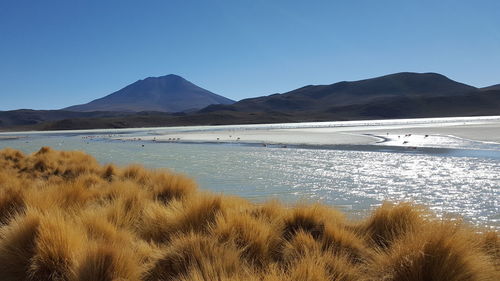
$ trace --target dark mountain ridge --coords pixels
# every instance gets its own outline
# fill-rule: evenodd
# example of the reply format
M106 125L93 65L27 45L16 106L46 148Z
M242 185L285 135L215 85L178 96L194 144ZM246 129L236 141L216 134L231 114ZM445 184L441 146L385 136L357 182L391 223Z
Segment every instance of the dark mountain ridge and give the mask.
M495 90L500 90L500 84L495 84L497 85L494 85L482 88L480 90L484 91Z
M64 119L83 118L105 118L123 116L128 115L131 113L117 112L106 112L102 111L92 112L80 112L61 110L42 110L20 109L19 110L5 111L0 111L0 127L32 126L47 121L55 121Z
M94 111L110 111L131 112L150 111L179 112L200 109L212 104L229 104L234 103L234 101L213 93L198 86L177 75L172 74L159 77L151 77L137 81L107 96L92 101L86 104L71 106L63 109L69 111L79 111L83 112Z
M500 91L489 91L478 93L471 93L458 96L418 97L404 97L380 100L360 105L334 106L318 111L270 111L266 112L260 111L239 111L233 110L199 111L191 114L175 115L163 113L135 114L121 117L99 118L87 118L69 119L52 122L47 122L37 125L39 130L85 129L98 128L119 128L157 126L223 125L234 124L250 124L304 122L347 120L358 120L406 118L440 117L500 115Z
M229 106L217 105L210 106L203 111L224 110L263 111L274 110L282 111L297 110L321 110L329 106L345 106L357 104L364 104L370 102L387 98L418 97L453 96L466 94L478 90L477 88L451 80L445 76L434 73L415 73L403 72L370 79L349 82L345 81L336 83L329 85L309 85L286 93L247 99L242 100Z
M493 87L479 89L450 79L442 75L434 73L415 73L403 72L375 78L349 82L345 81L327 85L311 85L299 88L286 93L247 99L231 104L220 104L210 105L200 110L174 114L162 112L31 112L28 120L33 120L32 116L37 115L39 121L30 123L29 129L53 130L58 129L123 128L128 127L209 125L232 124L302 122L323 121L373 119L467 116L500 115L500 91ZM5 115L14 114L13 112L0 112L0 127L5 127ZM179 84L186 83L180 79ZM18 116L12 119L23 119ZM162 83L153 79L154 83Z

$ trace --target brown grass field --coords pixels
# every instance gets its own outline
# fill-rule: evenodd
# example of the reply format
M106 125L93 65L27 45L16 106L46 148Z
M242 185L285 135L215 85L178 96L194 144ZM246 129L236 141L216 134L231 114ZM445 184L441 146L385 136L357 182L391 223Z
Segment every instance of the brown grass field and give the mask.
M164 170L148 170L136 165L117 167L113 165L99 165L95 159L81 152L56 151L45 147L29 156L12 149L0 150L0 281L37 280L94 280L98 281L115 280L208 280L227 281L232 280L267 281L294 280L298 281L343 280L500 280L500 242L498 233L472 226L458 219L439 218L424 208L407 203L393 204L386 203L359 221L348 220L342 213L331 207L318 204L298 204L290 207L274 200L259 205L241 198L214 194L198 190L195 182L187 177Z

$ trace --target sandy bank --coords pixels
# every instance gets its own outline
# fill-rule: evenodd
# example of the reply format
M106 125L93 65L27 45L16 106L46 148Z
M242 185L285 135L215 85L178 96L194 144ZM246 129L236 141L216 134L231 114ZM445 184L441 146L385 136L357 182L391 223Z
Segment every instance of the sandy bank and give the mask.
M452 136L469 140L485 142L495 142L500 143L500 122L488 122L490 123L476 124L466 124L468 123L452 125L432 126L425 126L402 128L389 128L373 130L362 130L357 133L362 133L378 135L383 135L388 133L391 135L399 135L403 136L407 134L418 135L429 135Z
M334 131L327 132L317 129L268 129L266 130L240 131L234 130L194 132L172 133L159 136L142 136L141 140L171 141L194 142L247 143L277 144L302 145L300 144L317 145L354 144L354 145L363 144L367 144L375 142L380 139L375 137Z
M159 131L155 134L145 134L141 136L129 137L119 137L119 139L149 141L201 142L228 143L248 143L290 145L357 145L384 144L414 146L426 146L455 147L468 144L457 138L482 142L500 143L500 118L486 120L469 118L452 122L448 120L441 122L437 118L431 122L427 119L408 122L376 123L376 121L368 121L364 125L355 120L351 126L349 122L337 122L342 125L337 125L333 122L328 123L328 127L320 123L311 123L311 127L299 127L304 125L297 122L295 129L293 124L283 125L285 128L274 125L255 127L242 126L214 127L205 127L190 131ZM390 142L383 143L384 139Z

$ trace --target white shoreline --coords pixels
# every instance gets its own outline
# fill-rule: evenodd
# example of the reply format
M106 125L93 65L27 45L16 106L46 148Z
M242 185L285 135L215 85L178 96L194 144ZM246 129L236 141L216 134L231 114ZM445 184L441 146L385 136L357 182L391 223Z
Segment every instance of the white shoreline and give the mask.
M140 128L79 130L53 131L9 132L0 132L1 138L41 134L103 134L99 137L121 140L203 143L226 143L292 145L317 146L346 145L386 145L416 147L450 147L454 148L467 145L473 142L480 142L494 146L500 145L500 116L480 116L473 117L422 118L408 119L372 120L319 122L268 124L207 126L165 127Z
M309 123L310 127L306 127L304 123L292 124L283 124L257 125L217 127L198 127L183 131L167 130L158 129L149 131L141 135L122 137L114 137L114 139L127 140L170 142L209 143L233 143L252 144L324 146L333 145L385 145L415 147L441 147L460 148L474 142L481 142L487 144L500 145L500 117L492 118L469 118L446 119L443 123L433 118L429 124L427 119L409 123L405 120L359 121L340 122L343 126L336 126L326 127L334 122L328 124L318 123ZM360 122L370 124L364 126Z

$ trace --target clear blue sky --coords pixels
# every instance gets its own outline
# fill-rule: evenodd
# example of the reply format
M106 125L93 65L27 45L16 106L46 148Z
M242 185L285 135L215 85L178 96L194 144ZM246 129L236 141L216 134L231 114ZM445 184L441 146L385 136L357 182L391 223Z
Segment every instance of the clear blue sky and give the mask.
M23 108L54 109L86 102L106 95L142 78L173 73L180 75L200 86L219 94L237 100L244 98L288 91L309 84L329 84L344 80L357 80L402 71L439 72L453 79L476 86L484 86L500 83L500 1L464 0L380 0L310 1L246 0L177 1L73 0L0 0L0 110Z

